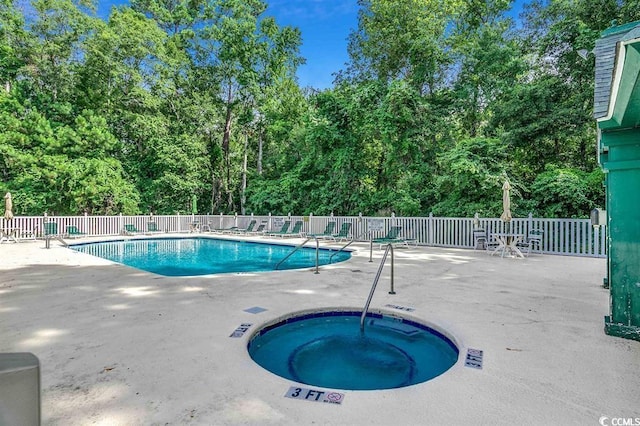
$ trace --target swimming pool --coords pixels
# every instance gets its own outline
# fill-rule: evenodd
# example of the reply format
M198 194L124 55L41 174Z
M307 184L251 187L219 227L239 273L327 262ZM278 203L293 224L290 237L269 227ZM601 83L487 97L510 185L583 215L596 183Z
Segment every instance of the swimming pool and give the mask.
M226 273L255 272L273 271L278 263L293 250L293 246L243 241L199 237L195 238L165 238L120 240L107 242L81 244L69 246L74 250L117 262L131 267L166 276L193 276ZM279 269L297 269L315 266L315 248L301 248L281 265ZM328 249L319 249L319 265L329 264L330 257L337 251ZM347 260L351 256L349 252L340 252L333 257L331 263Z
M360 311L327 311L297 315L267 326L258 331L249 339L248 350L251 358L262 367L279 376L302 383L323 387L350 390L376 390L403 387L427 381L442 374L458 361L459 350L450 339L438 331L422 324L395 316L369 312L365 319L364 333L360 332Z

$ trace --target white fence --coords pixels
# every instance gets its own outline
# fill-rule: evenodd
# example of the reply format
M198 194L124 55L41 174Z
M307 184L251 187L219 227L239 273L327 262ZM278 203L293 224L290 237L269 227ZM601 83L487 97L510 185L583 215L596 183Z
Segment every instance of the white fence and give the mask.
M462 248L474 248L473 229L480 228L485 229L488 234L504 231L506 225L511 232L526 234L533 229L543 231L543 252L548 254L599 257L606 257L606 227L593 227L588 219L514 218L508 225L497 218L480 218L402 217L328 216L275 216L201 215L87 216L16 217L10 222L0 218L0 228L5 229L15 229L18 236L34 235L38 237L42 237L44 222L55 222L59 233L67 233L67 227L74 226L81 232L89 236L112 236L121 234L126 225L132 225L141 232L147 231L149 222L155 223L158 229L167 232L188 232L194 223L198 223L201 228L207 224L211 230L229 228L233 226L245 228L251 220L256 220L258 224L265 221L269 230L278 230L284 220L303 220L303 231L309 233L322 233L329 221L336 222L335 233L346 222L351 223L351 236L362 241L384 236L391 226L402 226L401 237L414 240L421 245ZM368 233L368 219L383 220L384 230Z

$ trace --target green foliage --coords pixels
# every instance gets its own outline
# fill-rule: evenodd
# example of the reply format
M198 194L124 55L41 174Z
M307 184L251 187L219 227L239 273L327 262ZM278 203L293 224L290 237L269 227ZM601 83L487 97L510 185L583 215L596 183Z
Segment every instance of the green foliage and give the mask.
M502 208L502 185L507 176L508 164L507 164L504 144L498 139L482 138L473 138L460 141L454 147L438 156L438 165L442 171L436 180L436 191L440 196L438 202L434 205L432 210L435 215L450 215L460 217L472 217L476 212L485 217L499 216Z
M29 20L8 0L0 0L0 188L13 192L17 214L68 214L189 213L193 195L202 212L232 212L320 214L376 214L466 216L499 216L501 209L501 183L508 177L513 185L512 204L515 215L585 217L593 206L603 205L602 176L595 159L596 127L591 115L593 98L593 60L578 60L576 49L589 49L614 18L620 24L640 19L638 0L534 0L527 5L521 30L506 13L512 1L360 0L359 22L349 39L350 64L339 74L333 89L305 94L295 81L302 35L297 28L277 25L263 0L131 0L131 6L115 7L106 22L95 17L93 0L35 0Z
M585 212L589 212L594 208L602 205L596 202L604 198L603 173L599 170L595 170L589 173L579 170L568 168L559 168L550 165L545 171L537 176L531 187L532 195L532 200L535 200L534 214L540 217L585 217Z

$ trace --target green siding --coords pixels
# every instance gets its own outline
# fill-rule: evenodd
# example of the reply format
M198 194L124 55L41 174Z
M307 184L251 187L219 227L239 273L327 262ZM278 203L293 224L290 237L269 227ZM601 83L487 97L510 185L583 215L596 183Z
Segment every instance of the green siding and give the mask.
M625 46L626 52L624 64L615 64L622 67L622 72L611 120L597 122L601 133L599 150L601 165L606 173L606 203L608 218L608 281L610 290L611 314L605 317L605 332L611 335L631 339L640 340L640 98L640 41Z

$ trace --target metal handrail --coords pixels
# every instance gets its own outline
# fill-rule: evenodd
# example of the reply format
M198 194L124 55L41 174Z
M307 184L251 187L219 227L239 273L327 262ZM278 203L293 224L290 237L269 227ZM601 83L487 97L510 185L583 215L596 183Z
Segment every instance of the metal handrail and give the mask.
M354 242L358 240L360 240L358 239L367 233L368 232L364 232L359 235L353 238L345 245L332 254L329 259L329 263L331 263L331 261L335 255L336 255L345 249Z
M317 237L308 237L307 239L297 246L286 256L276 264L275 269L275 270L290 257L298 250L301 248L309 241L313 238L316 242L316 261L315 274L319 274L319 242Z
M389 252L390 250L391 254L391 285L390 289L389 294L396 294L394 290L394 258L393 245L389 243L385 251L381 262L376 275L373 282L369 295L364 307L360 320L360 329L361 333L364 333L364 323L366 315L368 309L376 288Z

